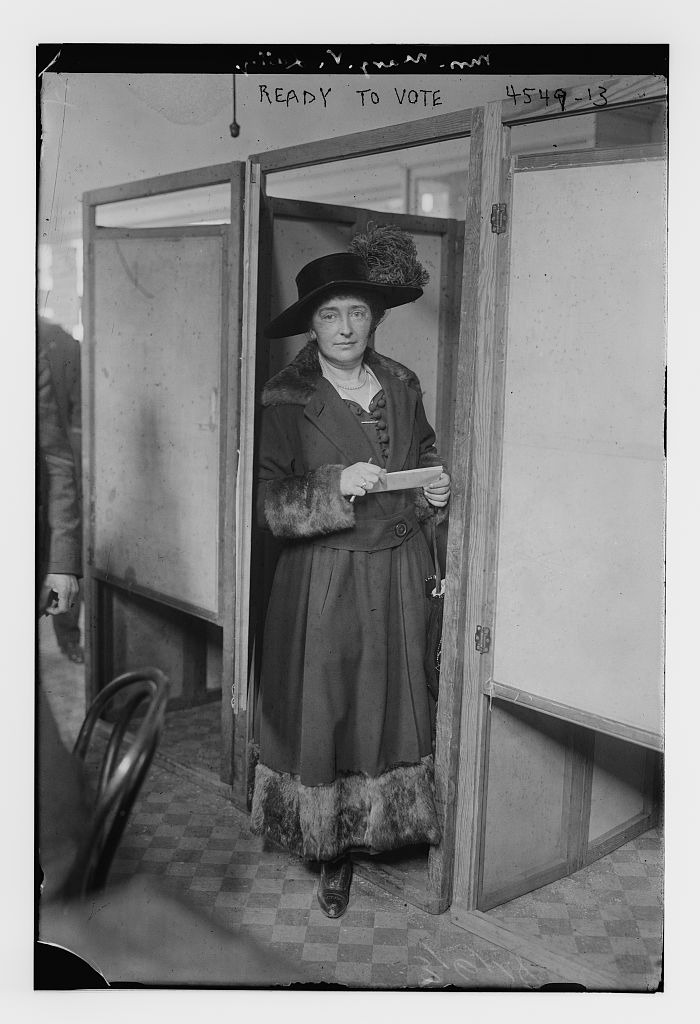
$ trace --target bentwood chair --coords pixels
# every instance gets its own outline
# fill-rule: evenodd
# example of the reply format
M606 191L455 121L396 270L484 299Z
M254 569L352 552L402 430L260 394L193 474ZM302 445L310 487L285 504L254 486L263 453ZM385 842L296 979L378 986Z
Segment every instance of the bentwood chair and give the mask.
M72 752L85 763L98 720L107 715L112 719L111 730L101 762L91 821L61 894L66 899L80 898L104 888L113 858L133 806L149 768L163 728L169 688L165 675L156 668L146 668L122 674L101 690L89 708ZM139 722L129 731L138 711L144 712Z

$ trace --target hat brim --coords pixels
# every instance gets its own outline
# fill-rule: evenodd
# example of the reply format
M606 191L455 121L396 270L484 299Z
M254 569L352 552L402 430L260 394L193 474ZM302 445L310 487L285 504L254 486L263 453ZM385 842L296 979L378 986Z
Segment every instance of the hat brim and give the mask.
M390 285L366 281L360 281L356 280L341 280L325 283L312 291L286 309L271 321L264 330L265 337L276 339L293 336L305 332L308 326L309 307L315 304L321 295L343 290L361 292L374 292L382 298L387 308L393 308L414 301L424 293L421 287Z

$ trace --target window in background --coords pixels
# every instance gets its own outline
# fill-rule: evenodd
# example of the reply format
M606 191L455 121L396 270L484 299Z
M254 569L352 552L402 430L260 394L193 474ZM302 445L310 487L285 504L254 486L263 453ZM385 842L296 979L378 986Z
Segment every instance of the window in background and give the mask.
M442 178L448 173L454 174L464 192L469 158L469 138L464 138L343 161L338 161L270 174L267 180L267 194L273 197L319 202L334 205L352 206L383 212L419 214L440 217L464 216L463 208L457 215L452 210L452 202ZM422 198L423 192L432 194L432 209L428 211L431 200Z
M416 196L416 211L420 214L436 217L453 218L463 217L466 188L466 174L462 171L444 177L417 178L414 183L414 188ZM462 207L456 200L463 196Z

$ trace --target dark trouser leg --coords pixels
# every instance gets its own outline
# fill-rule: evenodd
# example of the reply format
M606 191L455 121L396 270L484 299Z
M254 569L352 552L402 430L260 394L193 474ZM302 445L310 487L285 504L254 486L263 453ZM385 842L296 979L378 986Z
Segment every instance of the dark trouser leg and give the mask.
M44 896L55 895L66 878L81 842L89 829L91 796L82 764L64 745L49 703L40 685L37 690L38 712L38 801L39 857L44 874Z

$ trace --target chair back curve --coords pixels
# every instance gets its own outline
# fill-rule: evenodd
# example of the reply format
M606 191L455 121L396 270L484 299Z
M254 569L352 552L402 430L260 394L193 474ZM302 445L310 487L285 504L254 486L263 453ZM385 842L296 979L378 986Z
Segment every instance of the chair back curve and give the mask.
M62 893L65 898L80 898L104 888L114 855L134 804L153 758L164 725L169 689L167 677L158 668L148 667L121 674L99 692L89 707L73 749L73 754L85 763L98 722L107 710L113 713L113 723L101 762L90 826L82 841ZM138 711L144 711L140 721L131 732L130 727Z

